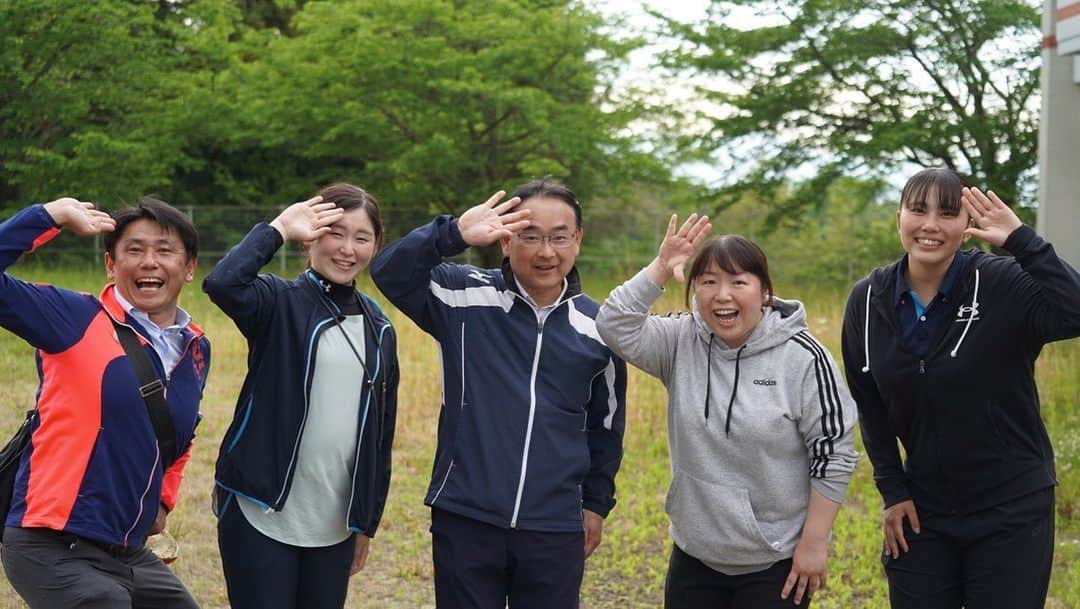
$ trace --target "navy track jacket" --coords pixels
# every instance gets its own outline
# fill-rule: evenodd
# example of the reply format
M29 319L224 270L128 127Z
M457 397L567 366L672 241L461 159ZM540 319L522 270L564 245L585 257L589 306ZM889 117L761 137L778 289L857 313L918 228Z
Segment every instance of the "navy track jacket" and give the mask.
M501 271L441 262L467 249L453 217L442 215L388 247L372 264L372 278L385 296L439 343L443 368L443 395L433 473L425 504L504 528L554 532L582 531L582 508L606 517L615 503L615 476L621 461L625 411L626 366L598 337L594 320L600 305L582 293L576 271L570 272L566 293L543 323L519 290L507 263Z
M257 271L272 259L282 241L279 233L266 222L258 224L206 277L202 289L235 323L249 343L248 374L244 380L233 420L225 434L216 464L217 514L223 513L230 494L237 493L271 510L285 508L296 463L296 456L305 422L318 342L322 333L334 328L338 320L335 304L323 294L316 280L305 272L291 281ZM376 303L358 292L365 319L365 361L372 378L365 378L359 402L360 414L352 497L347 524L349 529L373 538L386 502L391 473L391 450L396 418L396 396L399 377L394 329Z
M157 514L159 502L171 511L176 503L183 472L200 419L199 406L210 365L210 343L196 325L190 324L182 330L186 347L171 370L166 371L141 322L124 311L116 297L115 284L106 285L99 298L49 285L27 282L0 272L0 327L5 328L34 347L39 380L30 442L22 456L13 491L12 506L3 523L11 527L52 529L119 546L141 548ZM156 432L139 389L140 383L116 335L112 320L130 326L139 337L158 377L165 380L167 408L171 416L181 457L163 471ZM13 264L24 251L32 251L61 232L42 205L33 205L0 224L0 271Z
M955 255L968 257L965 272L945 302L949 319L944 323L925 358L920 358L902 339L895 304L897 262L874 271L854 286L847 304L843 327L843 357L850 388L858 407L864 443L874 469L874 477L886 507L911 499L918 505L939 513L965 514L989 508L1056 484L1053 452L1041 415L1033 365L1044 344L1080 335L1080 274L1057 256L1050 244L1025 225L1008 236L1003 248L1016 257L991 255L977 250L960 251ZM907 458L902 464L897 439L903 444Z

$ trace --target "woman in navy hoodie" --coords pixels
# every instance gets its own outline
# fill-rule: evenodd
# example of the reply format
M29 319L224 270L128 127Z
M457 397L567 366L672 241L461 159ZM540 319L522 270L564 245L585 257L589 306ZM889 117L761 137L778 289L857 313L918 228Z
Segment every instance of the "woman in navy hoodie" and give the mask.
M260 223L205 277L204 291L235 323L249 344L248 367L233 421L224 437L217 462L215 502L219 547L232 608L273 608L338 609L344 606L349 576L362 569L385 503L390 477L398 375L395 333L376 303L355 289L355 278L365 268L384 240L378 201L361 189L345 183L324 187L314 198L288 207L270 223ZM308 248L310 266L292 281L258 272L287 240L295 240Z
M884 564L893 608L1041 609L1047 592L1054 544L1054 459L1040 411L1033 364L1044 344L1080 335L1080 275L993 193L967 187L955 172L942 168L923 170L912 177L902 191L896 226L906 254L894 264L877 269L856 284L847 302L843 329L843 355L850 388L858 406L864 442L884 504ZM1001 256L959 247L973 235L1013 255ZM903 446L907 461L901 460L897 439Z

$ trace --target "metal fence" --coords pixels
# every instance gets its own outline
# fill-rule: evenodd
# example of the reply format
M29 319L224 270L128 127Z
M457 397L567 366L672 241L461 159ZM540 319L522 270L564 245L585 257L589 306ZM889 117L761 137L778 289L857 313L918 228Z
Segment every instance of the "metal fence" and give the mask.
M606 269L635 269L647 263L655 253L667 218L650 217L645 214L621 211L589 210L585 218L585 237L579 261L579 266ZM258 222L271 220L281 208L212 206L182 208L199 230L199 256L202 268L208 268L227 253ZM62 233L37 253L27 256L37 264L100 264L104 251L103 238L84 239L67 233ZM435 216L429 210L417 207L408 208L397 207L382 210L387 224L387 243L397 239L410 229ZM276 272L283 272L298 265L304 254L294 242L280 249L274 263ZM459 261L483 265L499 258L497 249L487 253L471 248L459 257ZM402 218L412 220L413 224L402 226Z

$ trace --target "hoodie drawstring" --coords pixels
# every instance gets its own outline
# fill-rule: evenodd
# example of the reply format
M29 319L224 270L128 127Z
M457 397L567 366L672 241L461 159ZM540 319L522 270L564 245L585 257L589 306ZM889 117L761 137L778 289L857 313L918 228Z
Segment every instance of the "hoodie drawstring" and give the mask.
M707 424L709 416L709 409L711 390L711 350L714 338L712 334L710 333L707 352L706 365L707 369L706 372L707 384L705 400L704 416Z
M732 390L727 409L725 424L725 435L730 435L730 428L733 405L736 398L740 371L740 359L743 351L747 345L743 344L736 352L734 380ZM714 340L714 336L710 333L706 362L707 366L706 375L707 381L704 411L704 416L707 422L709 417L711 396L711 351Z
M870 282L868 282L866 294L864 329L864 343L865 363L861 370L864 374L870 372L870 359L869 336L869 325L870 309L871 287Z
M978 312L978 297L980 276L979 269L975 269L975 281L971 307L971 311L960 338L950 354L952 358L956 358L959 349L974 319Z
M734 380L731 394L727 410L725 426L725 434L727 437L730 433L731 413L732 415L733 406L737 393L739 378L740 366L739 368L741 354L746 347L745 344L739 348L736 354Z

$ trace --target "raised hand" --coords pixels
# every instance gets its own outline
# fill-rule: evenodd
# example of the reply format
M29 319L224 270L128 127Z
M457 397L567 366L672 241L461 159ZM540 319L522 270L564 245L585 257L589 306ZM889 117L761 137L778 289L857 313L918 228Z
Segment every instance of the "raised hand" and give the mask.
M80 201L71 197L66 197L44 204L43 207L57 225L70 230L79 236L92 236L111 231L115 229L115 220L105 212L95 209L93 203Z
M699 216L695 213L690 215L676 232L677 214L671 215L664 239L660 246L657 257L648 267L647 272L651 279L662 287L673 275L679 283L685 282L684 268L686 263L694 254L697 248L708 235L712 227L707 216Z
M331 225L343 217L344 211L331 202L324 203L321 196L316 196L306 201L295 203L284 210L270 223L282 236L286 241L309 242L317 239L330 231Z
M992 190L984 194L977 188L963 188L962 193L962 203L974 222L974 226L970 226L964 231L966 235L977 237L986 241L996 247L1002 247L1010 234L1023 224L1013 210L1006 205Z
M531 210L519 210L511 213L510 211L522 201L517 196L499 204L499 202L506 193L499 190L486 201L468 210L458 218L458 228L465 242L472 246L484 246L492 244L502 238L511 236L530 225L527 218L531 215Z

